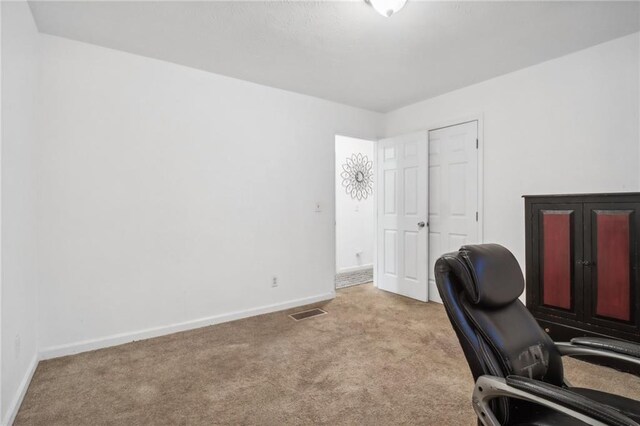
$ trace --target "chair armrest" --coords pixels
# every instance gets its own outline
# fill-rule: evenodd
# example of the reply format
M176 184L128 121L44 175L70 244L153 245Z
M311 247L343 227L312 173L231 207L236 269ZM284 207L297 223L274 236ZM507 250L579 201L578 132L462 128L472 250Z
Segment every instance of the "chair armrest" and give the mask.
M603 404L565 389L543 382L519 376L510 376L505 379L494 376L480 376L477 381L473 396L473 405L479 419L486 426L500 426L499 422L492 411L490 405L491 400L498 397L509 397L528 401L557 411L590 425L629 426L640 426L636 422L617 411Z
M640 358L640 345L633 343L613 339L593 337L578 337L570 340L570 344L589 347L606 350L626 355L637 358Z
M622 414L622 413L594 400L566 389L540 381L519 376L508 376L506 379L506 384L515 388L521 390L548 400L553 401L607 424L616 425L638 424Z
M595 356L611 358L623 361L632 364L640 366L640 345L628 342L613 339L590 337L573 338L570 342L556 342L555 345L559 352L563 356Z

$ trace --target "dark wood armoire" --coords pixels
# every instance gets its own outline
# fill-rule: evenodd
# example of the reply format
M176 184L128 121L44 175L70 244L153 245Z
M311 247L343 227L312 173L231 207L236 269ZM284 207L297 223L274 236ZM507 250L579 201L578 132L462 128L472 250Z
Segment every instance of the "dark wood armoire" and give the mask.
M640 304L638 235L640 231L640 193L611 193L607 194L541 195L525 196L526 248L526 300L528 308L540 324L555 341L566 341L577 336L595 336L616 338L640 343ZM620 364L602 362L621 369L629 369Z

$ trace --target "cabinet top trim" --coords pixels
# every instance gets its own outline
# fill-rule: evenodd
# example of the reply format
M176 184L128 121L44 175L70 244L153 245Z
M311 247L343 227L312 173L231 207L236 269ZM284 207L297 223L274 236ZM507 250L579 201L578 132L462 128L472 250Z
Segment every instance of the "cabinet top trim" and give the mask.
M579 198L590 197L605 197L628 196L640 196L640 192L615 192L613 193L584 193L562 194L546 194L524 195L521 197L526 198L550 198L573 197Z

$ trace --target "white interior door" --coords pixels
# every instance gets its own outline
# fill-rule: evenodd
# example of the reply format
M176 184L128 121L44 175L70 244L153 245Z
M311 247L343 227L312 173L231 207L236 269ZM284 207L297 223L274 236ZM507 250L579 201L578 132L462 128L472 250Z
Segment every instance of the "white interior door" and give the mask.
M429 131L429 284L430 300L441 302L435 283L434 270L435 262L442 254L458 250L461 245L479 243L478 208L478 121L472 121L466 123Z
M428 207L427 191L428 187L428 142L427 131L380 140L378 144L377 213L377 269L376 280L378 288L423 301L428 301L427 269L428 265L427 251L428 247L426 226Z

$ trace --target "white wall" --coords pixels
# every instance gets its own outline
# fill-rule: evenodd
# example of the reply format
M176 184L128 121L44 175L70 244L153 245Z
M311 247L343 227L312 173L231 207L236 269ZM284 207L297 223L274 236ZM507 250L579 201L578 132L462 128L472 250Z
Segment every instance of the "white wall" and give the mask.
M2 236L1 259L1 380L2 397L1 406L2 424L10 423L29 381L37 360L37 331L36 188L35 153L36 141L36 91L38 83L38 61L39 39L34 22L26 2L2 2L2 91L1 210Z
M390 112L386 117L385 135L391 136L452 122L459 118L480 113L484 116L484 212L484 241L502 243L510 248L524 268L524 205L521 195L528 194L631 191L640 191L639 173L640 138L639 107L639 33L613 41Z
M354 199L346 192L341 175L345 161L353 155L359 153L367 156L368 160L374 161L375 151L375 142L342 136L337 136L335 147L336 159L335 168L336 200L336 266L337 272L345 272L373 266L374 257L375 217L375 207L374 194L370 194L366 199Z
M43 35L42 147L40 151L41 203L39 226L42 255L42 273L40 325L42 351L49 356L102 345L91 340L110 339L111 343L129 340L139 331L205 319L200 325L218 320L217 316L258 310L332 297L334 290L335 252L334 227L334 138L336 133L376 138L382 115L155 60L64 39ZM271 288L271 277L279 278L279 287ZM315 212L316 201L321 203L321 213Z

